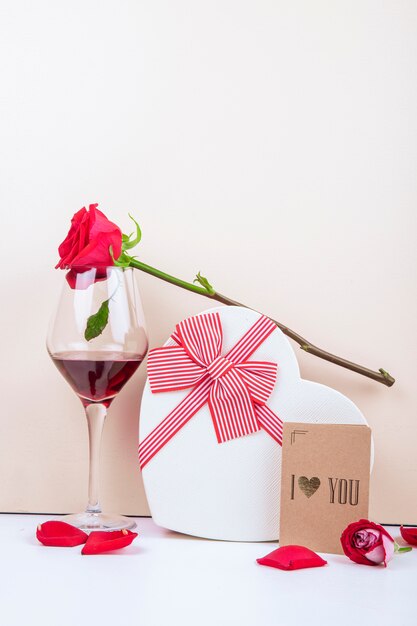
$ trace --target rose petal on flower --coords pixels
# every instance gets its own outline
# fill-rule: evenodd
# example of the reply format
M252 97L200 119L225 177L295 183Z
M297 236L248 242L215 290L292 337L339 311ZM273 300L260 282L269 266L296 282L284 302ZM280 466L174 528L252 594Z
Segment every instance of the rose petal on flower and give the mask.
M356 548L363 549L369 549L373 547L377 543L380 538L380 532L373 529L363 529L355 532L353 536L353 544Z
M88 214L84 206L82 209L75 213L71 220L71 226L65 239L59 246L58 251L61 258L56 267L65 268L67 263L71 257L71 252L77 244L78 239L77 235L81 224L86 218L88 219Z
M256 560L260 564L284 570L292 570L305 568L320 567L325 565L328 563L317 554L308 548L297 545L289 545L278 548L264 557Z
M381 535L381 534L380 530L377 530L372 528L368 528L364 531L370 535L373 535L375 538L375 540L379 540Z
M385 554L385 549L383 545L382 544L377 546L368 552L366 554L366 558L376 564L380 564L384 562L386 553Z
M48 546L71 547L83 544L87 541L88 535L81 530L63 521L47 521L37 527L36 538L44 545Z
M385 566L392 558L394 554L394 541L390 538L382 534L382 543L376 547L372 550L366 553L366 558L377 564L384 563Z
M138 534L127 530L121 530L119 531L95 531L91 532L82 550L82 555L89 555L98 554L123 548L131 544Z
M107 240L112 239L113 254L116 259L121 255L122 235L120 228L114 223L109 220L101 211L97 209L97 205L90 205L90 211L94 216L94 223L91 224L90 235L90 239L96 238L99 234L104 235Z
M71 260L77 256L89 242L89 236L91 225L91 215L86 212L80 224L79 230L77 234L77 241L72 251L72 258ZM70 259L67 261L70 262Z
M385 550L385 554L384 565L386 566L389 561L393 558L395 549L395 545L393 540L385 535L382 536L383 545Z
M417 546L417 527L407 527L401 526L400 528L400 532L402 537L405 541L411 545Z
M110 254L110 247L112 247L114 258L118 258L121 253L116 251L120 249L118 233L99 233L94 239L90 239L88 245L84 247L82 251L73 258L71 262L72 267L90 267L88 268L113 266L113 260Z

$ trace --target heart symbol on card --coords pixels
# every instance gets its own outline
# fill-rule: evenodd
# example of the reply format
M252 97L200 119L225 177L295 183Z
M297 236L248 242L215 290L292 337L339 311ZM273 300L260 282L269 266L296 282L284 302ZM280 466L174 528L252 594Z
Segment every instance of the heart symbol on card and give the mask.
M309 498L317 491L321 483L320 479L317 477L313 477L309 479L305 476L301 476L298 480L299 487L304 494Z

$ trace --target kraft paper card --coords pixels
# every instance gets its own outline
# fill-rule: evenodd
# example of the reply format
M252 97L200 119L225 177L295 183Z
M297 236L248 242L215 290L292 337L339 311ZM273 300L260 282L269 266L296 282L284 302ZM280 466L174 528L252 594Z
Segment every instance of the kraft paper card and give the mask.
M280 524L280 546L295 544L304 546L319 552L342 554L340 535L349 523L368 517L371 438L371 429L365 425L320 424L286 422L283 428Z

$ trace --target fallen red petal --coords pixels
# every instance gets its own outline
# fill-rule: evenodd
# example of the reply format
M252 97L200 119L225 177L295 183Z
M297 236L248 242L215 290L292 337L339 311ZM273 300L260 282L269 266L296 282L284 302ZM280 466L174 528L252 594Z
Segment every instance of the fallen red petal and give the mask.
M260 564L284 570L294 570L298 569L325 566L327 562L310 549L303 546L293 545L289 545L278 548L264 557L256 560Z
M407 527L401 526L400 529L401 535L404 540L408 543L412 545L417 546L417 527Z
M83 544L87 541L88 535L81 530L63 521L47 521L37 527L36 537L43 545L59 547L71 547Z
M119 531L95 531L91 532L82 550L82 555L89 555L98 554L123 548L131 544L138 534L127 530L121 530Z

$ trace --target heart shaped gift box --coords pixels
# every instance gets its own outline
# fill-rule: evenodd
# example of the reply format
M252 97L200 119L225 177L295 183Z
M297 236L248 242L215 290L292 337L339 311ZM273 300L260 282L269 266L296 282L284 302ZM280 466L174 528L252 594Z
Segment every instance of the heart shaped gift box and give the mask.
M139 446L144 484L149 505L155 524L183 533L213 539L243 541L266 541L277 540L279 536L279 518L281 447L277 440L263 429L221 443L207 402L161 447L150 457L145 454L147 443L155 433L155 429L191 392L192 388L152 393L148 378L143 394L140 418ZM301 379L295 354L288 340L276 326L247 360L278 363L276 382L266 404L281 421L323 423L367 424L364 417L356 406L346 397L329 387ZM220 355L226 356L248 330L258 323L263 316L251 310L240 307L219 307L203 312L196 318L215 313L221 324L223 337ZM164 346L178 346L171 336Z

